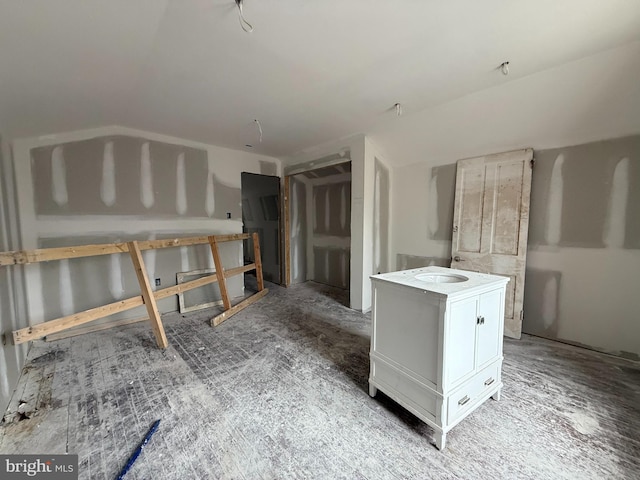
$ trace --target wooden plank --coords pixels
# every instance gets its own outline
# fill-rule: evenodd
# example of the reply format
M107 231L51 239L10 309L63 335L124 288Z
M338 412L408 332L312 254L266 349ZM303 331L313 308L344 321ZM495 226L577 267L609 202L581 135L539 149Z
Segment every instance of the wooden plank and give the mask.
M220 243L232 241L248 239L251 236L247 233L243 233L241 234L217 235L215 236L217 243Z
M110 322L98 325L89 326L80 328L73 330L69 330L48 335L43 339L48 342L55 341L71 337L104 330L127 325L148 321L148 316L129 319L124 319Z
M155 295L151 288L142 256L141 252L136 241L128 242L129 251L140 286L142 295L157 343L160 348L165 349L168 347L168 343L160 315L157 307Z
M256 265L257 264L253 263L248 265L232 268L234 269L225 270L224 273L225 278L229 278L248 271L254 270L256 269Z
M0 252L0 266L17 265L72 258L76 258L129 252L134 263L143 295L134 297L41 323L36 325L13 331L14 345L48 336L117 313L131 309L144 304L153 311L149 315L158 345L164 348L168 345L155 300L160 299L222 280L221 293L224 288L223 303L226 295L225 309L231 308L225 279L257 268L256 263L223 271L216 243L247 239L250 234L232 234L230 235L206 236L122 243L100 244L22 251ZM216 245L212 252L222 274L201 278L193 281L163 289L157 292L151 290L141 254L141 250L205 244ZM133 251L132 244L137 245Z
M137 296L70 315L14 331L13 336L14 344L20 344L32 340L38 339L51 334L101 318L137 307L144 304L142 296Z
M209 275L194 280L173 286L171 286L155 292L155 296L156 300L158 300L182 293L183 293L192 289L204 286L218 281L217 275Z
M144 304L142 296L137 296L67 316L45 322L18 330L12 332L15 345L47 336L48 337L58 332L102 318L140 306ZM172 295L218 281L217 276L206 277L182 284L165 288L153 293L156 300L169 297ZM255 269L255 264L230 269L225 272L226 278Z
M291 282L290 235L290 183L291 176L285 176L284 183L284 236L283 234L284 242L284 281L282 282L285 287L289 286Z
M156 300L183 293L192 289L214 283L219 281L217 274L213 274L204 277L165 288L154 293ZM249 271L253 270L256 268L255 264L251 264L244 266L242 266L227 270L224 273L224 277L227 278Z
M256 275L257 281L258 291L262 291L264 289L263 272L261 257L259 238L258 233L253 233L253 238L254 256L256 268Z
M221 314L215 317L211 321L211 325L215 327L240 311L259 300L267 294L269 290L266 288L247 298L236 305L227 310Z
M216 274L217 276L222 299L225 310L231 309L231 304L226 284L226 280L222 263L219 253L217 244L217 240L215 236L210 236L209 240L216 270Z
M122 243L113 243L111 244L87 245L80 246L40 249L25 251L20 251L4 252L0 253L0 266L36 263L46 261L85 257L128 252L127 245Z
M0 266L4 266L35 263L47 261L122 253L128 252L128 243L119 243L97 244L87 245L18 251L0 252ZM185 246L199 245L209 243L208 236L142 241L138 242L138 246L141 251L153 249L158 249ZM230 238L237 236L241 237L247 234L238 234L234 235L221 235L222 241L229 241L243 238Z
M197 237L191 237L168 239L149 240L145 241L139 241L138 245L141 251L153 249L161 249L166 248L188 246L199 245L208 243L208 236L199 236Z

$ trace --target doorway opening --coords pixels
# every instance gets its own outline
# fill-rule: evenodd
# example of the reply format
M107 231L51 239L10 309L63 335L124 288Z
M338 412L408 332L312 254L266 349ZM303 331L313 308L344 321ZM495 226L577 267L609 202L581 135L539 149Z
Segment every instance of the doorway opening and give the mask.
M346 291L350 291L351 251L351 161L326 166L288 176L285 181L289 201L287 214L290 268L287 270L289 282L293 284L310 280L340 288Z
M241 187L243 232L251 234L258 233L260 242L260 250L264 279L273 283L281 284L280 263L280 177L242 172L241 177ZM249 264L255 261L253 243L251 238L244 241L244 263Z

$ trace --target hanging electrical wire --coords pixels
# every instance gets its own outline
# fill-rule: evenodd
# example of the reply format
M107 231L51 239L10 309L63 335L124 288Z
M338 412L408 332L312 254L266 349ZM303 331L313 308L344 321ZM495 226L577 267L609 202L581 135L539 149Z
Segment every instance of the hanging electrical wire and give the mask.
M239 17L239 21L243 30L248 33L252 33L254 29L252 25L244 18L243 11L243 4L244 0L235 0L236 4L238 8Z
M399 118L401 116L403 112L402 111L402 105L399 103L395 103L394 107L395 107L396 114Z
M261 125L259 121L260 120L254 119L254 121L256 124L258 128L259 132L259 141L261 144L263 137L263 133Z
M505 76L509 74L509 61L506 61L502 63L500 67L502 72Z

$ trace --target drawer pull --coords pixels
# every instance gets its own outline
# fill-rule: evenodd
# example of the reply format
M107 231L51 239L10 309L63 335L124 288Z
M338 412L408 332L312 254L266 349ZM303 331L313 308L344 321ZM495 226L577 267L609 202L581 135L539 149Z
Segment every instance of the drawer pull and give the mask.
M470 397L465 395L465 397L464 397L458 401L458 403L461 407L470 401Z
M495 382L494 378L491 378L487 379L484 383L485 386L488 386L494 383Z

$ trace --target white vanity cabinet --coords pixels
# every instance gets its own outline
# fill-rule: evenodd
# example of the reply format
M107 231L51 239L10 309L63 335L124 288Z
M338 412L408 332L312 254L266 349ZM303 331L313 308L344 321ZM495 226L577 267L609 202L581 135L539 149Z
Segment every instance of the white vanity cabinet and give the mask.
M509 278L438 267L421 268L372 276L373 295L369 390L374 397L378 389L434 428L437 448L445 448L446 433L490 397L498 400L502 386L501 377L505 290Z

